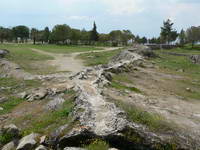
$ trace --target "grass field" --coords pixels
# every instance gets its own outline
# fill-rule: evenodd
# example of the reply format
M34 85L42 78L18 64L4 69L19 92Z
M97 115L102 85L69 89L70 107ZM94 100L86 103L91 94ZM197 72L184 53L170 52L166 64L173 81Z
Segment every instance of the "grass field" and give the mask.
M15 97L17 96L15 95L21 92L22 92L31 88L35 88L41 86L41 82L40 82L36 80L20 80L12 78L0 78L0 84L1 88L2 88L0 93L0 97L7 97L8 100L6 102L0 103L0 107L4 108L3 109L3 111L0 111L0 115L9 113L10 112L18 105L24 101L23 99Z
M42 50L47 52L56 53L69 53L80 52L93 51L97 50L101 50L104 48L100 48L99 46L99 48L91 46L71 46L55 45L31 45L31 48L34 48Z
M44 62L48 60L52 60L55 59L51 56L35 52L31 50L33 48L48 52L62 54L77 52L82 52L89 51L100 50L104 48L97 48L90 46L71 46L51 45L42 45L22 44L0 44L0 49L6 49L10 51L10 53L7 57L7 59L17 64L24 70L33 74L47 74L56 73L56 68L57 67L48 65L48 64Z
M185 76L199 78L200 72L200 65L192 63L192 62L189 58L189 56L177 56L164 54L163 52L173 52L178 53L191 55L196 54L200 54L200 50L196 49L192 49L186 48L188 49L180 48L175 48L177 49L167 50L160 50L155 52L161 57L153 60L153 61L162 68L168 69L172 71L176 71L183 68L184 72L180 74L182 74L187 75Z
M96 50L100 50L104 49L100 47L86 46L76 46L60 45L53 45L55 44L49 45L41 45L25 44L0 44L0 50L1 48L11 50L9 49L13 50L16 49L27 50L31 50L29 49L33 48L41 50L48 52L57 53L65 53L63 54L68 53L79 52L92 51Z
M82 54L78 56L78 58L83 59L86 66L93 66L103 64L107 64L111 59L111 58L121 52L122 49L118 49L118 50L111 51L99 53L92 53Z
M192 47L187 46L183 48L179 48L168 50L159 50L155 52L161 57L152 60L154 63L160 67L160 70L164 71L164 72L176 75L182 76L186 79L184 80L182 80L176 81L176 88L174 88L174 91L177 95L182 96L187 99L188 98L196 99L200 99L200 93L199 95L200 85L199 83L200 79L200 65L192 63L192 62L189 58L189 56L179 56L169 55L162 52L171 52L185 54L189 55L198 54L200 55L200 47L198 46L197 46L193 49L190 48ZM184 89L189 88L193 90L191 91L187 91ZM183 71L178 71L181 70Z

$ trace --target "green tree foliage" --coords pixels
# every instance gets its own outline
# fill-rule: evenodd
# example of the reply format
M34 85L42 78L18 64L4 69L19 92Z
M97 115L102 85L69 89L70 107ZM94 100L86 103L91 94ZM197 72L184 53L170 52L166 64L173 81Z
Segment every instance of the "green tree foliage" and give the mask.
M182 29L179 35L179 37L180 45L183 46L185 44L186 40L186 38L185 31Z
M43 40L47 43L49 41L50 35L50 31L48 27L45 27L43 34Z
M35 28L32 28L31 31L31 38L33 41L34 46L36 44L36 40L37 40L39 35L39 31Z
M99 35L98 35L96 23L94 22L93 28L91 32L90 33L90 40L93 42L97 42L99 39Z
M123 45L127 45L129 40L133 40L134 38L134 36L130 30L123 30L122 33L121 37L122 35L122 39Z
M62 42L64 44L66 43L66 39L67 41L70 37L70 34L71 30L69 26L65 24L61 25L57 25L53 28L52 33L52 37L51 37L53 41L55 41L57 43Z
M154 37L150 39L149 38L149 43L152 44L161 44L160 37L156 38Z
M140 36L138 34L135 38L135 42L141 44L146 44L148 41L149 40L145 37L140 38Z
M8 28L6 28L0 27L0 42L2 43L5 41L3 40L10 41L12 40L12 30Z
M99 34L99 42L104 43L108 43L110 39L109 34Z
M82 44L87 45L91 42L89 42L90 40L90 32L87 32L84 28L81 32L81 37L80 38L82 42Z
M160 34L161 38L163 41L164 42L169 44L170 42L175 41L178 35L177 30L176 32L173 28L174 23L172 23L170 19L167 20L163 22L163 27L161 27L161 32Z
M81 39L81 31L77 29L71 29L70 37L71 43L72 44L73 44L77 45L79 40Z
M112 46L118 46L118 45L122 40L122 32L119 30L113 30L115 31L111 31L109 35L110 37L111 43L112 41Z
M22 25L18 26L17 26L12 29L13 31L14 38L15 38L17 42L17 38L20 38L22 43L24 42L24 38L26 41L29 37L29 28L25 26Z
M55 25L51 32L48 27L45 27L44 30L39 30L35 28L32 28L29 34L29 28L27 27L22 25L14 27L12 29L0 27L0 42L9 41L13 42L13 38L17 43L20 38L20 42L24 42L24 40L31 39L33 42L33 44L39 43L60 44L72 44L76 45L80 44L87 45L93 44L102 45L111 45L115 46L122 45L126 45L132 41L133 42L135 36L132 34L130 30L116 30L112 31L108 34L99 34L97 31L97 27L95 22L94 21L93 28L91 31L86 31L85 29L81 30L76 29L72 28L65 24L61 25ZM141 39L140 38L140 43L145 43L146 39L145 38Z
M193 27L195 26L192 27L188 29L187 28L186 34L187 42L192 43L192 48L196 42L200 41L200 27Z

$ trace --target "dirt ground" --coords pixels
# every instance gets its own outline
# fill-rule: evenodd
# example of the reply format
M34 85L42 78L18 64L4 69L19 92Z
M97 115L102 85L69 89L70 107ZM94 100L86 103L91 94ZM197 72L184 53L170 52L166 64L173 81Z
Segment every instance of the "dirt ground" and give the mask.
M179 127L189 132L198 136L200 135L200 125L199 127L200 121L200 101L198 100L187 98L187 99L181 96L176 94L175 89L184 92L191 92L186 90L187 87L183 88L178 86L180 80L188 80L185 77L177 75L172 75L167 73L163 73L160 69L156 68L139 68L135 71L130 73L125 73L128 79L132 81L132 83L124 83L129 87L133 86L136 87L142 91L142 94L131 92L125 91L128 93L124 95L121 91L112 88L106 89L105 92L110 98L120 100L126 103L132 104L145 110L153 113L157 113L161 115L170 122L175 124Z

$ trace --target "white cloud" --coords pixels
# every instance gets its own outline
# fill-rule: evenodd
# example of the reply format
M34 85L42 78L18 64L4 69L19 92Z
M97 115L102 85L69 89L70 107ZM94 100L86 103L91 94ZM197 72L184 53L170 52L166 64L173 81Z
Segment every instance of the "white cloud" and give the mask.
M102 0L102 1L106 6L107 4L107 11L112 14L117 15L128 15L141 12L144 10L144 6L143 8L142 5L141 5L144 0Z
M70 20L75 20L79 21L84 20L92 20L92 17L86 16L68 16L70 17L65 17Z

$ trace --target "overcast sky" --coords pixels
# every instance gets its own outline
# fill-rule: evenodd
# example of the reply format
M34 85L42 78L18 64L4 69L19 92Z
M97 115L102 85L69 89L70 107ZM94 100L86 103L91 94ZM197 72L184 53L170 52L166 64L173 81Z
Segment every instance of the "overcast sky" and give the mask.
M182 28L186 29L188 27L193 25L198 27L200 24L200 0L0 0L0 26L11 27L17 25L26 25L30 27L36 27L40 29L44 28L46 26L52 27L57 24L67 24L72 27L81 29L84 28L88 30L92 28L93 21L96 21L98 32L102 33L106 33L112 30L121 29L130 29L134 34L138 34L141 36L147 36L149 37L158 36L160 32L160 27L165 19L169 18L172 19L175 24L174 28L175 27L178 31Z

